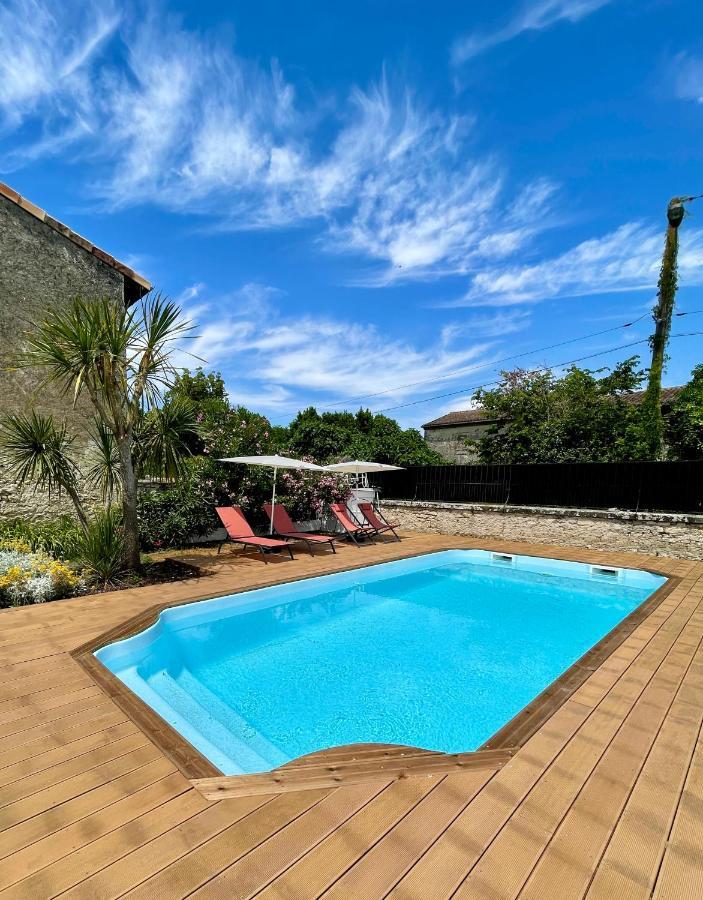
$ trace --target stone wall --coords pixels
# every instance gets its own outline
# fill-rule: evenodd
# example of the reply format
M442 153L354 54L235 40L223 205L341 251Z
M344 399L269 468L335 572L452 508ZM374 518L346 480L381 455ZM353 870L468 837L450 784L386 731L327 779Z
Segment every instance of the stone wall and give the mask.
M471 464L478 461L478 455L475 449L467 445L467 440L479 440L492 427L493 423L480 423L434 427L426 427L424 433L425 440L429 447L437 452L445 459L456 464Z
M695 560L703 559L703 516L660 513L640 513L624 511L502 506L483 504L437 503L415 501L383 500L384 515L410 530L553 544L591 549L640 552L648 554Z
M87 403L79 402L76 407L55 388L41 387L39 372L15 365L23 348L26 333L52 309L59 308L78 295L85 297L109 296L124 303L124 278L122 274L12 202L0 195L0 413L37 411L67 422L69 430L77 436L76 449L79 460L85 453L87 427L93 416ZM32 490L18 491L0 451L0 518L22 517L32 519L48 518L59 512L73 510L70 501L47 497Z

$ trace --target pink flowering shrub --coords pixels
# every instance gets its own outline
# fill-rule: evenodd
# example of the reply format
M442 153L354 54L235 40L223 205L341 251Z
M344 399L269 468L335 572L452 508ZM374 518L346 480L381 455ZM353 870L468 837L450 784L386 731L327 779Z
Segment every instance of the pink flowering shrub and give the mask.
M348 483L345 477L330 473L320 474L303 470L285 470L280 475L279 482L280 492L279 499L287 508L294 521L303 521L320 518L328 504L346 499L349 493Z

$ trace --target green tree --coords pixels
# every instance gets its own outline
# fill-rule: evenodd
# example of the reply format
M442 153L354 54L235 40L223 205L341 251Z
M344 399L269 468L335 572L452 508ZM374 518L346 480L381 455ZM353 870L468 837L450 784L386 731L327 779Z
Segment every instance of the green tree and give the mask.
M638 387L644 375L637 367L639 360L635 357L618 364L611 370L593 371L572 367L560 378L548 370L503 372L500 385L492 390L479 390L474 398L497 423L475 445L482 463L514 463L616 461L638 457L629 440L637 419L637 408L627 400L627 395Z
M139 465L172 472L177 469L183 446L166 446L174 431L175 417L166 423L157 411L164 392L177 377L171 357L177 341L187 335L191 326L182 319L180 308L157 293L128 308L108 297L88 301L76 297L66 308L53 310L27 338L28 349L24 364L38 367L45 372L45 382L57 383L66 395L75 399L86 393L94 409L101 434L98 448L103 450L103 466L115 466L121 497L125 566L138 569L140 563L137 509L137 473ZM15 473L24 481L41 481L41 469L33 471L31 464L22 464L22 456L27 460L40 452L35 440L27 439L22 446L17 422L10 419L5 422L5 445L14 455ZM188 415L184 404L181 408L181 427ZM144 435L150 436L150 453L145 448L148 442ZM153 457L163 453L159 462ZM58 434L62 426L55 426Z
M669 457L681 459L703 459L703 363L693 369L691 380L686 384L674 403L667 424L666 442L669 447Z
M329 463L345 458L365 459L403 466L444 463L442 457L427 446L421 434L415 429L404 429L394 420L386 416L361 409L355 414L347 412L325 412L321 414L312 406L299 413L289 426L290 446L291 452L310 457L321 463Z
M190 436L188 448L194 455L221 456L256 455L269 452L272 442L272 429L268 418L239 405L232 408L221 373L205 373L201 368L192 373L186 370L179 374L165 397L164 410L180 402L186 402L193 406L198 427L197 433Z

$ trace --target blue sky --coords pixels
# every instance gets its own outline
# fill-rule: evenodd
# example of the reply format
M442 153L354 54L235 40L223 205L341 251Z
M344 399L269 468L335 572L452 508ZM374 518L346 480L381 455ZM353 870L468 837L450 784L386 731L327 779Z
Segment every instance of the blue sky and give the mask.
M6 0L0 7L0 178L134 268L181 302L200 332L189 349L224 374L232 398L285 423L302 406L357 409L361 402L414 425L467 404L474 387L494 381L500 367L554 365L607 350L583 365L609 365L647 346L625 347L649 334L668 198L703 192L703 4L694 0L533 0L511 3L380 0L235 3L205 0L164 3ZM679 311L703 310L703 199L681 227ZM665 383L680 384L703 357L703 336L674 338ZM677 318L673 332L703 331L703 314ZM607 329L615 330L549 350L545 347Z

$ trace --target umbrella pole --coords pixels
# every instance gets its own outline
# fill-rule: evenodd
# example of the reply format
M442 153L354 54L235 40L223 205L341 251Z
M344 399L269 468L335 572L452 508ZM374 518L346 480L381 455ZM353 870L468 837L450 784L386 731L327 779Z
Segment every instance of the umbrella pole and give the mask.
M276 493L276 489L277 467L274 467L273 474L273 480L272 503L272 512L270 522L270 535L274 534L273 533L273 527L275 511Z

